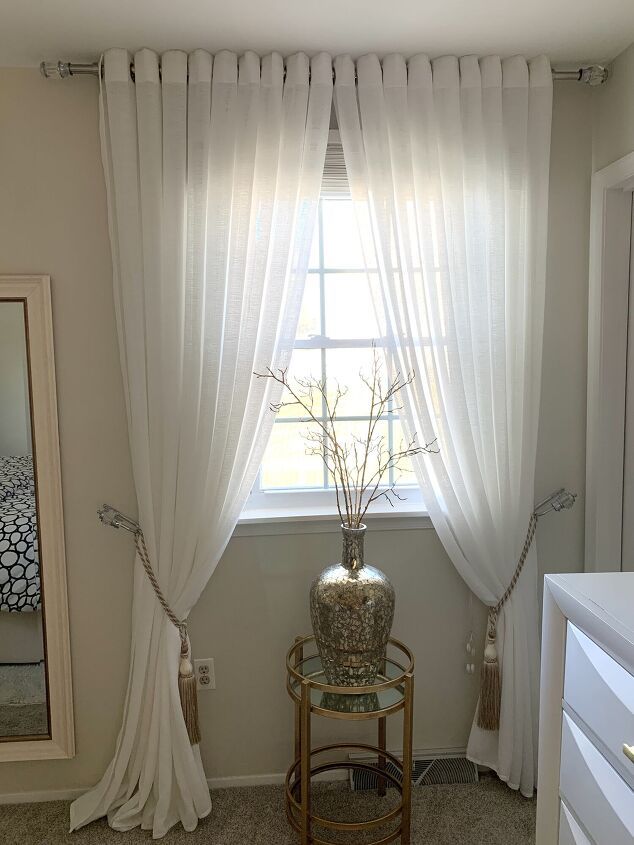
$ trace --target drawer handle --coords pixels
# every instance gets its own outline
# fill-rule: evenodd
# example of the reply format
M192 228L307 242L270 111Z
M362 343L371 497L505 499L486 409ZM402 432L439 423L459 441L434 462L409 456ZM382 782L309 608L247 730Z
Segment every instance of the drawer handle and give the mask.
M630 761L634 763L634 745L629 745L625 743L623 746L623 753Z

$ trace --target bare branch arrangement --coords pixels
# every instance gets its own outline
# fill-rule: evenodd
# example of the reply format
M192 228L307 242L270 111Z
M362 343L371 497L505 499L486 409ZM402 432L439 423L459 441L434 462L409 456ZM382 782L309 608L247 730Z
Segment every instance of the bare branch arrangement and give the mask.
M416 375L412 372L403 377L399 371L392 379L384 379L382 361L374 348L371 374L359 373L359 377L369 391L370 407L366 433L362 436L352 435L344 440L337 431L337 414L339 403L348 391L335 381L333 391L325 380L311 377L289 379L287 370L274 371L269 368L263 373L253 373L259 378L272 379L286 389L282 401L271 404L270 409L276 413L283 408L299 406L306 413L306 422L315 423L315 429L304 434L307 445L307 454L320 455L333 481L338 511L342 524L352 528L358 528L371 504L383 496L393 508L397 500L404 501L393 483L386 487L381 484L391 469L402 470L404 461L418 454L438 452L435 441L420 446L415 433L410 442L402 442L397 449L390 448L384 435L378 433L377 426L387 412L399 412L403 407L395 403L395 399L413 380Z

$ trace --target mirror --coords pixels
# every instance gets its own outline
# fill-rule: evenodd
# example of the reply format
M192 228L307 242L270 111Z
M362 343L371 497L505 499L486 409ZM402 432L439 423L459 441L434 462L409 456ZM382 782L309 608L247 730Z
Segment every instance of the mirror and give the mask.
M0 761L73 756L74 750L67 604L56 401L49 277L0 277Z
M42 620L42 598L38 544L36 489L33 462L33 444L26 330L25 302L4 300L0 304L0 737L49 735L44 644Z

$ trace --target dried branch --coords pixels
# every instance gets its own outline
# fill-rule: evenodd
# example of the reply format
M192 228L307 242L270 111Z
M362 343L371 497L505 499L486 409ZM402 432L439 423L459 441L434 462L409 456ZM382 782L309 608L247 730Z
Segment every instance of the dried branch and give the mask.
M386 418L386 414L401 410L403 405L394 405L394 398L410 385L416 376L413 372L403 376L398 372L384 384L382 361L373 347L372 373L368 376L362 372L358 376L369 391L370 405L367 429L363 438L353 434L347 441L342 441L337 430L339 404L348 391L335 380L335 388L330 398L327 382L313 377L296 378L291 386L287 369L274 371L268 367L264 373L254 373L255 377L270 379L281 385L285 392L281 401L270 405L271 410L276 413L287 407L300 407L306 415L306 421L316 424L317 430L306 431L307 454L320 456L334 484L338 512L342 522L352 527L359 527L370 505L382 497L392 506L404 499L393 482L385 489L380 485L391 470L400 469L405 461L420 454L437 452L436 440L420 446L415 435L409 442L400 444L397 450L388 448L383 435L377 434L377 425Z

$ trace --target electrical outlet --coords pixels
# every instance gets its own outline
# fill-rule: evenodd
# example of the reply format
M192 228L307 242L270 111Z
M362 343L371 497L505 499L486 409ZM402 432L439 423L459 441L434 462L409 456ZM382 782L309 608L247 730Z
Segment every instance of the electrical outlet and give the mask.
M194 659L194 667L197 686L197 690L211 690L216 688L214 658Z

